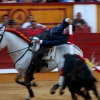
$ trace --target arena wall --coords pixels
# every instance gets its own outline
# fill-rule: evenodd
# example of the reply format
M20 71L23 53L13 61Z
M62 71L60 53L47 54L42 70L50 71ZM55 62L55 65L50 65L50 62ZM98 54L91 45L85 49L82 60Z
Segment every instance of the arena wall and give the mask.
M27 16L31 14L34 15L37 22L44 24L48 27L46 28L51 28L55 26L56 25L61 23L63 18L66 17L72 18L72 20L74 16L75 18L75 13L79 11L83 14L83 19L85 19L87 23L91 26L92 30L93 33L97 33L96 32L100 33L100 17L99 19L100 13L100 3L96 2L97 3L92 2L86 3L77 3L71 2L73 3L39 3L27 4L23 3L23 4L18 3L17 5L17 3L11 4L6 3L4 4L0 4L0 14L1 16L5 14L8 14L10 18L14 19L17 22L21 24L26 21L27 21Z
M38 21L38 22L46 25L48 27L46 28L51 28L58 24L60 24L62 20L64 17L68 17L73 18L74 15L75 17L76 10L81 8L79 7L82 7L81 10L79 10L77 11L82 11L83 17L87 21L89 20L88 17L84 15L90 15L89 18L91 19L90 21L93 23L91 27L95 28L94 29L94 32L100 32L100 18L99 20L100 13L99 9L100 7L100 3L95 3L89 2L91 3L51 3L53 4L49 3L40 4L42 3L26 4L15 4L0 4L0 15L8 14L10 18L12 18L17 22L21 24L26 21L27 21L27 16L31 14L35 16L36 21ZM9 69L9 68L13 70L14 67L11 58L10 59L9 55L3 54L7 56L4 56L0 57L0 69ZM80 40L80 38L78 38L77 37L77 41L74 43L80 47L83 46L84 43L81 41L78 42L78 39ZM89 43L86 43L85 45L86 48L81 47L83 48L81 49L84 50L84 54L88 52L85 52L89 49L91 49L89 47ZM95 46L93 45L98 46L99 41L94 43L96 44L90 44L91 45L93 46L92 50L96 50L99 51L99 47L98 49L93 47ZM91 34L90 34L86 36L86 34L84 36L78 35L78 37L81 37L83 38L88 36L90 40ZM90 53L86 55L84 55L90 59L90 55L93 54L89 52ZM91 7L95 8L90 13ZM98 38L94 38L96 39L93 41L100 39L97 35ZM98 56L98 61L99 59L99 54L95 54ZM3 71L4 70L1 70L1 74ZM88 45L88 49L87 49L86 45L87 47ZM92 21L96 20L95 21L95 22ZM14 73L14 72L15 71L11 72ZM96 28L97 26L97 30ZM86 38L85 41L86 42ZM6 72L5 70L4 72ZM85 12L87 13L84 13ZM16 71L15 72L16 74Z
M48 72L46 73L38 73L33 76L35 77L34 81L58 81L58 72ZM15 78L17 75L17 73L12 73L8 74L0 74L0 83L8 83L15 82ZM98 80L99 82L100 77L100 73L99 73L95 71L93 71L95 75L95 76ZM23 80L23 79L22 78L22 80Z

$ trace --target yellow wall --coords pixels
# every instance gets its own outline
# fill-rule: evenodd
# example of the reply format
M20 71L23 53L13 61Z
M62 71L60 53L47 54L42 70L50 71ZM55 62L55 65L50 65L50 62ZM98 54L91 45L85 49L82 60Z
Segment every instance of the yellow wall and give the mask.
M36 4L0 4L0 22L2 21L1 19L2 15L7 14L9 14L9 17L13 19L17 22L21 24L26 21L27 21L27 16L31 14L34 15L37 22L45 24L48 27L46 28L51 28L55 26L56 25L61 23L63 18L66 17L74 18L73 17L73 5L75 5L75 3L70 3L54 4L55 3L43 4L40 3ZM97 18L97 32L99 32L100 34L100 20L99 15L100 17L100 4L97 4L97 15L98 13Z
M4 14L9 14L10 18L12 18L17 22L21 24L25 21L26 21L28 15L32 14L33 15L34 15L37 22L42 23L47 25L47 27L53 27L57 24L61 23L61 22L64 17L68 17L73 18L73 5L65 4L67 5L63 4L61 4L53 5L52 3L48 5L43 5L39 4L41 5L29 4L21 4L23 5L15 4L9 5L9 4L5 6L3 5L5 4L1 5L0 6L0 17Z
M97 30L99 34L100 32L100 5L97 5Z

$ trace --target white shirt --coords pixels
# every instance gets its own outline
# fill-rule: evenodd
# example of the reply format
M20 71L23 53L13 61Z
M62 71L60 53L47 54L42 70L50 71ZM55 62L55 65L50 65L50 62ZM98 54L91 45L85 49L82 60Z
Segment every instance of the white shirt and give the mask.
M0 27L3 27L3 23L0 23Z
M24 24L23 22L22 28L26 28L32 24L29 22L25 22ZM39 23L37 23L37 26L42 26L42 28L46 28L46 26Z

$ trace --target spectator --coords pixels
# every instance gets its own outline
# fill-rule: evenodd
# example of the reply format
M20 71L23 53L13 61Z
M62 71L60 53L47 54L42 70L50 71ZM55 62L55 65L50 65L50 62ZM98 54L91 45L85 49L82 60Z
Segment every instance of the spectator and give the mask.
M47 0L47 2L59 2L59 0Z
M6 27L7 22L8 24L9 18L7 14L4 14L2 17L2 23L0 23L0 27L3 27L4 24Z
M32 3L34 1L32 0L23 0L24 3Z
M17 0L2 0L2 3L17 3Z
M8 28L16 28L14 29L21 27L12 19L10 20L9 20L7 25L5 26Z
M59 0L32 0L34 1L43 3L48 2L59 2Z
M41 32L43 32L39 29L37 29L37 25L36 21L31 21L31 29L30 27L27 31L27 35L28 35L32 36L37 35Z
M48 1L46 0L36 0L36 2L44 3ZM34 1L35 0L33 0L33 1Z
M73 24L78 27L82 29L84 29L84 27L88 26L84 19L83 20L80 12L78 12L76 16L76 19L73 19Z
M27 28L31 25L31 21L35 20L33 15L29 15L28 18L28 22L23 23L22 28ZM46 26L39 23L36 23L37 27L40 28L46 28Z
M23 3L25 1L23 0L17 0L18 3Z
M60 0L60 2L70 2L70 0Z

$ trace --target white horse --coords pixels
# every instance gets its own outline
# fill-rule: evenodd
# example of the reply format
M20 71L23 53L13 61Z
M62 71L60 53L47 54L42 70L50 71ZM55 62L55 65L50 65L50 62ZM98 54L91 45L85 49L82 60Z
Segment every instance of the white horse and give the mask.
M27 84L24 82L20 81L20 80L22 77L25 78L25 74L28 67L31 61L32 57L34 53L35 52L37 51L36 46L36 45L40 45L36 43L34 39L33 41L33 45L31 47L29 44L28 39L23 35L19 33L21 32L17 32L17 35L12 31L13 32L9 31L10 32L6 31L5 25L2 29L1 27L0 34L0 49L4 49L2 48L7 47L7 49L13 62L15 66L15 68L18 72L18 74L15 80L18 83L27 87L29 94L29 96L25 99L30 100L30 98L34 97L34 94L31 88L31 83L27 83ZM54 60L52 61L47 61L48 65L48 68L44 67L41 70L41 72L49 72L58 67L59 70L60 61L61 61L62 54L65 54L70 53L69 45L67 44L63 44L65 45L61 45L57 46L56 51L56 55ZM83 54L81 50L76 46L75 45L73 46L74 54L78 54L82 56L83 56ZM15 53L10 53L13 52Z

